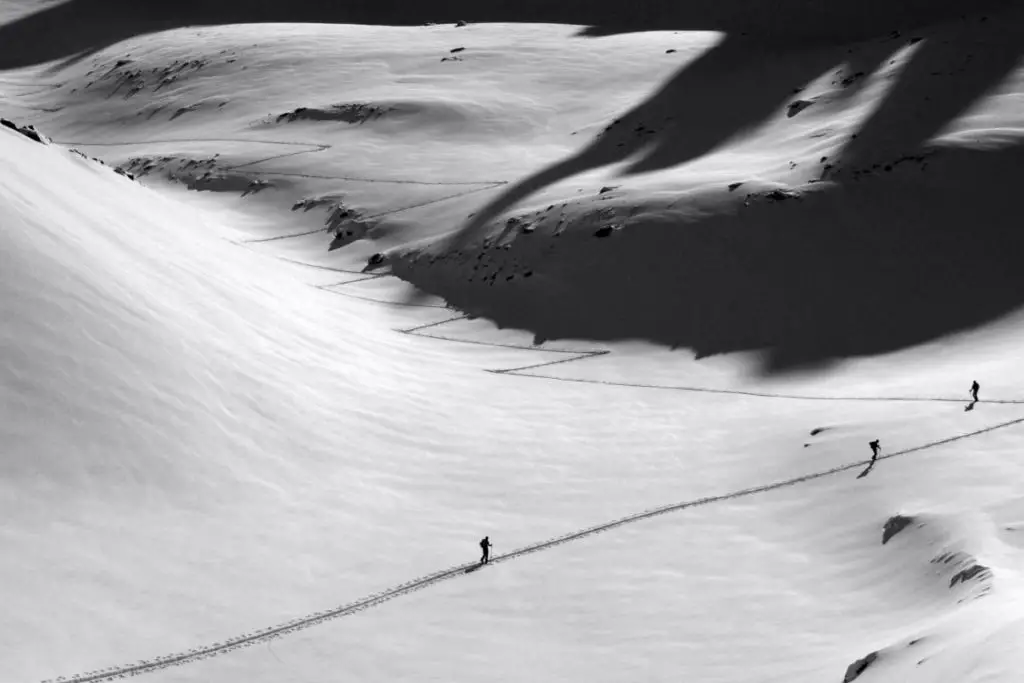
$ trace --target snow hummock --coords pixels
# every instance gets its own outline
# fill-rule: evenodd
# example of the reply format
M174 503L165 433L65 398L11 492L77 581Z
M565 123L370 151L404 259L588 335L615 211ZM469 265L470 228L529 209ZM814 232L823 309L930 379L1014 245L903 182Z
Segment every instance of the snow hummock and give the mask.
M715 33L651 32L583 39L574 26L524 24L406 27L270 24L184 28L119 41L57 68L43 65L0 74L3 116L49 136L50 145L0 126L0 508L1 678L39 681L111 668L167 681L395 680L1012 681L1024 667L1020 434L1024 425L1016 198L1024 85L1018 65L1020 18L1006 13L835 46L762 48ZM493 566L466 575L485 534L495 543ZM878 437L884 452L870 475L857 480ZM967 403L971 380L981 382L981 403ZM384 267L360 271L380 251Z

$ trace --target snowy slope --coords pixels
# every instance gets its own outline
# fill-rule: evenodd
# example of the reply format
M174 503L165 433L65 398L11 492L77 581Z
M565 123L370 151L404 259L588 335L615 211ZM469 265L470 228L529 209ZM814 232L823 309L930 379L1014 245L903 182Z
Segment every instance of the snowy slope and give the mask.
M907 314L912 333L827 345L828 369L778 374L759 354L693 355L760 348L766 339L729 326L750 310L704 324L737 336L707 347L622 324L636 298L587 300L594 273L671 302L673 281L648 261L691 245L653 241L602 256L592 235L606 204L693 223L741 211L728 182L805 190L811 158L841 153L844 137L810 137L823 128L854 130L885 100L887 71L846 99L822 80L818 103L789 118L785 106L709 156L622 181L612 168L568 178L515 206L520 215L560 200L577 213L562 238L543 217L497 263L526 262L560 239L557 256L529 262L550 275L526 295L464 281L458 262L484 252L483 236L505 229L505 218L460 231L467 216L525 176L583 149L610 119L643 99L722 39L714 34L653 33L584 40L570 27L527 25L394 28L298 25L256 25L173 31L112 46L53 74L37 69L2 74L3 110L63 143L45 146L0 127L0 410L3 615L0 619L0 679L37 681L184 652L170 667L141 665L151 681L450 680L841 680L854 660L879 652L858 681L1014 681L1021 670L1022 466L1018 455L1024 410L1015 281L998 259L1016 244L1003 223L1019 120L1020 74L1013 70L944 139L949 155L1000 148L964 172L938 158L936 181L908 175L854 190L842 179L758 211L779 211L771 226L814 226L817 211L898 211L925 264L913 273L926 284L946 281L945 260L953 250L995 265L959 282L981 313L940 318ZM766 293L769 305L790 306L787 336L768 337L806 360L796 332L814 330L814 308L797 295L827 275L817 253L849 245L796 233L771 249L814 247L783 263L791 270L806 262L806 281ZM922 217L976 218L981 248L931 246L908 216L966 181L977 206L967 217L953 201ZM488 533L496 545L496 566L434 582L318 624L318 613L476 559L476 540ZM518 331L463 318L434 297L414 299L397 278L360 275L367 256L386 247L398 274ZM683 507L547 546L545 540L678 502ZM296 618L302 628L273 640L231 640ZM586 312L559 329L544 328L545 306ZM892 456L857 481L872 437ZM332 212L343 244L364 229L372 236L327 253ZM138 183L72 151L69 145L140 175ZM976 377L985 401L965 412L966 388ZM752 228L740 225L727 244L745 250ZM532 343L536 335L614 340ZM885 292L866 282L853 290L885 302ZM190 661L188 649L212 644L208 660ZM749 104L742 91L729 91L729 106ZM444 257L456 238L464 255ZM710 293L726 279L698 282Z

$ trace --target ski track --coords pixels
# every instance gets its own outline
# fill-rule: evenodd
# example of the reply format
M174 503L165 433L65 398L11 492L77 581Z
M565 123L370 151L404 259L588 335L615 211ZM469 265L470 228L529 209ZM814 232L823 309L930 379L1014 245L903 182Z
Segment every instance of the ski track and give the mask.
M221 655L319 625L327 621L350 615L463 574L478 563L466 563L432 573L331 609L310 614L209 645L130 664L47 680L42 683L95 683L144 674ZM871 401L968 403L966 399L939 397L820 396L772 393L675 385L659 385L578 378L568 378L531 373L526 371L612 354L608 349L581 350L559 349L462 339L427 333L422 331L471 318L464 314L411 328L395 329L398 333L461 344L469 344L552 354L567 354L571 357L541 363L484 371L500 375L597 385L718 394L800 401ZM845 472L868 464L871 460L860 460L836 467L745 489L659 506L523 547L490 559L491 564L502 563L623 526L673 512L763 493ZM413 179L390 179L248 170L249 174L358 182L447 186L477 186L454 194L378 213L367 218L376 218L414 209L502 186L509 181L425 181ZM305 142L235 138L183 139L93 143L55 140L59 145L102 147L163 144L184 144L208 142L251 143L306 148L227 167L223 170L239 170L279 159L329 150L331 145ZM342 291L338 287L393 276L390 272L367 276L361 271L320 265L278 256L280 260L309 268L364 276L354 279L314 287L333 294L386 306L402 306L453 310L449 305L409 303L376 299ZM879 456L879 460L905 456L1024 423L1022 417L974 431ZM241 246L301 237L327 231L317 230L233 242ZM993 404L1023 404L1024 400L980 400Z
M133 664L48 680L42 683L94 683L143 674L223 655L238 649L265 642L379 605L390 600L462 575L479 563L471 562L432 573L329 610L317 612L277 625L204 646L150 660L140 660ZM681 510L755 495L826 477L867 465L871 460L862 460L784 480L716 495L663 505L522 547L516 550L491 558L490 564L502 563L623 526ZM1024 423L1023 417L880 456L876 460L881 460L905 456Z
M472 186L472 188L448 195L395 208L361 217L368 220L376 219L493 189L508 184L506 180L458 181L425 181L417 179L401 178L390 179L352 176L309 174L290 172L244 170L245 175L287 177L369 183L450 187ZM222 171L235 171L273 161L305 154L319 153L333 148L331 144L276 140L261 140L246 138L181 138L140 141L125 141L94 143L78 141L52 141L57 144L69 147L105 147L205 143L242 143L305 147L305 149L277 154L243 163L221 167ZM245 243L261 243L303 237L328 231L326 227L317 229L262 238L241 240Z
M538 345L525 345L490 342L423 333L423 330L474 318L464 313L453 317L407 329L398 328L394 331L404 334L455 343L514 349L537 353L569 354L573 357L539 363L498 369L483 369L493 374L562 382L598 385L612 387L623 387L686 392L744 396L748 397L785 400L814 401L965 403L970 403L970 399L938 396L857 396L788 394L684 385L665 385L555 376L525 372L559 364L564 364L612 354L609 349L565 349L549 348ZM410 306L454 310L451 306L439 304L422 304L376 299L341 291L338 287L355 284L360 282L394 276L389 273L382 273L375 277L361 278L314 287L335 294L383 305L396 306ZM988 399L976 401L979 404L992 404L1015 405L1024 404L1024 399ZM287 262L313 268L353 273L358 271L343 270L282 258Z

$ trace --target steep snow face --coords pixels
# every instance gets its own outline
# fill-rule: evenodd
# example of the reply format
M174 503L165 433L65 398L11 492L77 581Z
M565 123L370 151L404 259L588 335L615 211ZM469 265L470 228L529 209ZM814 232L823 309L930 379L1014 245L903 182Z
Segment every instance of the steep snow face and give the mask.
M688 226L749 208L801 223L788 239L796 255L814 237L811 205L828 215L835 187L873 207L872 191L912 220L894 187L823 185L794 198L733 205L735 194L803 186L811 176L787 162L835 146L883 101L887 71L811 125L824 100L787 117L788 97L766 121L687 164L620 182L602 168L564 181L527 200L526 211L560 201L580 213L561 238L543 219L483 226L456 257L442 238L519 177L574 153L615 117L723 40L720 36L659 34L570 41L571 28L488 26L400 29L279 25L175 31L112 47L48 77L26 72L3 76L11 108L50 135L138 172L151 189L83 157L0 128L0 469L1 679L38 680L178 653L180 666L143 668L152 681L381 680L759 680L1010 681L1021 671L1021 462L1020 319L1010 311L999 323L814 372L764 376L759 358L733 355L704 358L644 342L561 342L532 347L533 335L462 317L436 298L410 299L401 281L358 273L374 246L361 239L327 255L326 246L366 223L369 238L396 245L392 267L486 316L572 304L572 276L609 263L621 229L600 238L588 213L609 207ZM513 241L556 253L533 302L459 281L463 260L522 257ZM609 279L650 283L656 305L676 295L650 261L679 245L639 240ZM1013 82L945 140L1012 136ZM315 614L452 566L454 574L367 610L319 623ZM235 651L232 639L298 617L309 627ZM794 305L788 327L815 336L828 309ZM465 575L484 534L495 542L495 566ZM759 244L755 220L706 250ZM615 520L629 522L550 546L537 543ZM874 438L882 440L882 459L860 480ZM201 193L172 191L155 181L166 174ZM966 403L970 380L982 382L981 403ZM188 649L212 644L209 660L191 661ZM672 503L683 505L656 516L622 518ZM762 292L769 302L785 302L794 289ZM898 168L891 185L921 189ZM824 268L818 265L801 284L813 291ZM758 348L752 334L725 350ZM883 304L886 293L865 282L863 290ZM606 319L627 310L610 299ZM882 51L910 49L893 38Z

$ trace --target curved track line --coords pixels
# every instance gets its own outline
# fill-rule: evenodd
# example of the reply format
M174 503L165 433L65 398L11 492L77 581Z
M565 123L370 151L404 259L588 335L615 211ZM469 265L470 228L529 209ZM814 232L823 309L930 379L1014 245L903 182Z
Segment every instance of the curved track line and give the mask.
M808 401L858 401L881 402L943 402L965 404L972 403L968 398L939 397L916 397L842 396L822 396L760 392L676 385L661 385L610 381L581 378L568 378L526 373L521 370L543 367L552 363L542 363L508 370L484 370L492 373L547 380L618 387L627 387L678 391L685 392L733 395L761 398ZM980 404L996 404L1017 405L1024 404L1024 400L1014 399L987 399L976 401Z
M396 329L400 333L456 343L490 346L497 348L509 348L540 353L563 353L576 354L576 357L504 369L484 369L484 371L494 374L563 382L609 386L729 395L786 400L846 402L851 401L884 402L937 402L966 404L971 402L966 398L933 396L904 397L864 396L823 396L776 393L677 385L662 385L562 377L528 373L523 371L559 364L574 362L611 354L608 349L580 350L547 349L543 347L489 342L421 333L420 330L469 319L469 315L460 315L436 322L408 329ZM975 402L984 404L1022 405L1024 400L1019 399L987 399ZM372 300L381 303L393 303ZM393 305L403 305L399 302Z
M331 288L320 286L312 286L315 288L335 295L385 306L412 308L427 308L445 310L450 310L447 305L437 304L425 304L409 302L393 301L383 300L359 295L346 291L335 288Z
M245 239L240 241L241 244L252 244L265 243L295 238L308 236L316 234L327 234L330 228L324 227L296 233L292 233L262 238Z
M242 163L224 166L219 170L228 171L241 171L244 175L255 176L293 177L354 182L447 187L462 187L471 186L474 188L452 194L368 215L362 218L370 220L435 204L506 185L509 181L499 180L459 181L425 181L414 179L390 179L332 175L308 174L293 172L243 170L249 167L277 160L301 155L318 153L334 148L331 144L277 140L261 140L246 138L181 138L173 139L89 143L77 141L54 140L56 144L72 147L105 147L203 143L239 143L305 147L301 150L282 153ZM303 237L328 232L327 227L269 237L239 240L243 243L263 243Z
M500 185L494 184L468 190L417 203L360 217L363 219L370 220L426 206L496 188ZM307 236L319 233L326 233L330 230L325 227L306 231L263 238L258 238L242 240L242 242L247 244L264 243Z
M538 366L569 362L582 359L612 353L607 350L583 350L543 348L518 344L500 343L465 339L422 333L422 330L462 320L472 319L469 315L463 314L443 320L407 329L394 329L397 333L457 343L527 351L552 354L569 354L575 357L553 361L537 365ZM498 370L484 370L497 374L502 374L506 371Z
M380 274L364 275L354 279L330 283L322 285L316 285L316 288L323 289L328 289L347 285L356 284L361 282L377 280L388 276L385 272Z
M466 563L438 571L329 610L313 613L281 624L231 638L206 646L149 660L141 660L133 664L44 681L43 683L97 683L127 676L134 676L222 655L243 647L247 647L302 630L379 605L390 600L464 574L477 563ZM626 525L677 511L750 496L799 484L858 468L868 464L871 460L861 460L826 470L717 495L683 501L652 508L526 546L492 558L491 564L502 563ZM1024 423L1023 417L976 430L880 456L878 460L901 457Z
M99 142L87 142L54 140L54 144L79 147L102 147L139 146L169 144L214 143L240 143L306 147L310 149L284 153L242 163L222 167L222 170L238 170L279 159L305 154L319 153L333 148L332 144L281 140L264 140L248 138L171 138L165 139L137 141ZM507 180L450 181L428 181L404 178L374 178L362 176L351 176L308 174L289 172L265 171L248 171L247 175L272 175L276 176L372 183L420 185L427 186L463 186L486 185L498 186L508 184Z
M330 610L314 613L282 624L232 638L206 646L129 665L54 679L71 683L93 683L147 673L220 655L314 626L335 618L347 616L462 574L476 563L469 563L438 571ZM465 314L456 317L397 332L454 342L550 353L573 354L570 358L502 370L488 370L493 373L581 383L798 400L861 401L918 401L967 402L961 399L916 397L831 397L790 395L707 388L657 385L568 378L529 374L526 370L582 360L608 354L608 350L576 351L458 339L421 333L425 329L465 319ZM864 466L870 461L862 460L818 472L726 493L656 507L537 543L492 558L491 563L501 563L629 524L689 508L750 496L799 484ZM63 145L90 146L117 146L206 142L248 143L310 147L305 150L290 152L223 168L236 170L282 158L324 151L332 146L312 143L242 139L183 139L177 140L106 143L57 142ZM451 183L397 179L393 180L260 171L249 171L253 175L271 175L386 183L432 185L486 185L475 189L383 212L371 218L405 211L504 185L506 181L455 182ZM879 460L903 456L1024 423L1023 417L978 430L880 456ZM362 279L317 287L326 291L383 305L403 305L399 302L381 301L331 289L336 286L361 281ZM257 240L244 240L245 243L273 241L325 232L318 230ZM300 265L342 272L349 271L293 261ZM1015 404L1024 401L1000 400L984 402ZM420 307L449 308L445 306L413 304Z
M310 263L278 255L273 256L279 260L293 264L310 268L350 274L364 274L364 270L357 270L347 269ZM245 245L241 242L233 242L243 247ZM390 275L390 273L382 273L382 275Z

